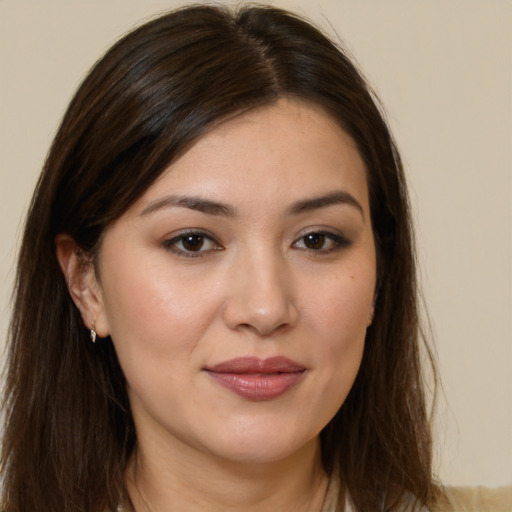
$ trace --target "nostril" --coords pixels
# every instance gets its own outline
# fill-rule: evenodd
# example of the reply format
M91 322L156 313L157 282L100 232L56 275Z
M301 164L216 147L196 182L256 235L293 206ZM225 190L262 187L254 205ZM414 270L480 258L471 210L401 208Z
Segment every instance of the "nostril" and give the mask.
M279 323L267 322L262 322L260 318L260 320L255 320L252 322L246 322L240 323L236 325L232 325L231 328L235 330L242 331L252 332L261 337L266 337L281 334L287 331L293 327L293 323L283 322Z
M225 322L230 329L253 331L259 336L263 336L283 332L295 325L298 317L298 311L293 302L293 292L292 279L286 279L286 270L276 265L275 259L266 263L257 257L250 265L244 258L244 264L233 269L230 279L234 286L229 289L230 292L223 305L222 314ZM249 255L254 259L255 254ZM249 257L249 262L253 261Z

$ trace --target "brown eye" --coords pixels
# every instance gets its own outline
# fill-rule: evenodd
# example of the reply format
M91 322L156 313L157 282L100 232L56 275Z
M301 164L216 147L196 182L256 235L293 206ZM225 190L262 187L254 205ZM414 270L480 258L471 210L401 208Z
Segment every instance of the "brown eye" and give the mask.
M200 251L203 247L205 240L204 236L197 234L190 234L192 235L187 235L182 238L181 243L184 250L189 251Z
M310 232L300 237L293 245L295 248L307 251L315 252L319 254L325 254L350 246L351 242L342 235L329 232L324 232L321 231L317 232Z
M321 233L311 233L303 237L304 241L304 245L309 249L314 250L319 250L324 248L326 238L325 234Z
M222 246L210 236L208 234L200 232L187 232L163 242L163 247L173 252L179 256L190 257L198 257L222 249Z

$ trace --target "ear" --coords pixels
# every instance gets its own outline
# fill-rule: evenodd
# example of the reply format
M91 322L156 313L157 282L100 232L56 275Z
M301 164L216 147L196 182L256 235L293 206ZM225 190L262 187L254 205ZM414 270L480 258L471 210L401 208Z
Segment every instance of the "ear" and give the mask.
M81 252L73 238L65 234L58 234L55 239L57 260L65 277L71 297L81 314L85 326L89 329L94 329L101 338L109 335L109 328L100 285L97 280L93 262Z
M373 322L375 311L375 303L372 303L372 305L368 316L367 327L368 328L370 327Z
M374 318L375 314L375 310L377 298L378 296L377 291L374 296L368 318L367 324L367 328L368 328L372 325Z

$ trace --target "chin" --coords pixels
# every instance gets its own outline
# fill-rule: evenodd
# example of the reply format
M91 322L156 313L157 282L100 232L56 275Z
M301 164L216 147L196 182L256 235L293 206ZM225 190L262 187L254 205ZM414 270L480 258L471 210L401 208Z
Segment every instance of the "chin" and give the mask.
M314 451L319 445L318 435L301 435L297 433L292 434L283 429L271 429L267 427L257 432L248 428L240 428L235 431L231 431L225 438L219 439L215 446L210 445L209 449L212 453L225 460L240 464L263 464L274 463L291 459L305 452Z

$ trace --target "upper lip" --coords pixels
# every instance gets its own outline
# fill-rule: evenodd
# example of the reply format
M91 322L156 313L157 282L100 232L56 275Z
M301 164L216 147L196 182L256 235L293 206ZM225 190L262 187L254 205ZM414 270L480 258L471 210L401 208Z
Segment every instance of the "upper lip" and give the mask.
M298 363L285 357L280 356L270 357L271 358L262 359L255 357L240 357L231 359L212 366L207 366L205 370L216 373L251 374L265 374L286 373L301 372L305 370L305 367Z

